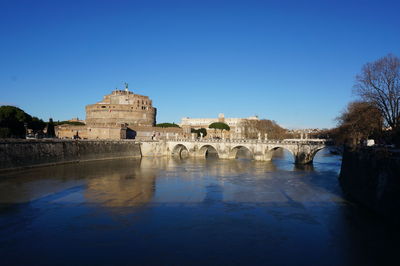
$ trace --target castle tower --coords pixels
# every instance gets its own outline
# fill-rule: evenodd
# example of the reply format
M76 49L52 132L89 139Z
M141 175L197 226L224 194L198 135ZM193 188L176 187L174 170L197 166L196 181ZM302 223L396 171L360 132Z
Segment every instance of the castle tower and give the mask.
M147 96L135 94L128 90L128 84L125 84L125 90L115 90L110 94L104 96L102 101L95 104L87 105L86 108L86 123L88 127L119 127L122 125L129 127L130 126L154 126L156 122L156 108L153 107L151 99Z

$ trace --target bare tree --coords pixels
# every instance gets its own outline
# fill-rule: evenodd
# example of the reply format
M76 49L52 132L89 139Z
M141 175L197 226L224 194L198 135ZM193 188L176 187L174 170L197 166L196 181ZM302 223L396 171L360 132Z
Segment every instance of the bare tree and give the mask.
M382 125L383 121L381 112L375 105L369 102L363 102L357 101L349 103L345 111L338 117L336 119L338 122L338 127L334 129L332 133L336 142L340 144L346 143L350 145L356 145L360 143L362 139L367 139L370 137L379 135L382 129Z
M357 75L355 87L356 93L365 101L373 103L381 111L387 126L389 126L395 131L400 125L400 59L392 54L390 54L376 61L363 66L361 74Z
M241 126L244 129L243 134L245 138L254 139L258 138L258 137L259 132L263 138L267 133L269 139L282 139L286 138L287 134L287 130L281 127L274 121L273 121L265 119L263 120L247 120L243 122L242 122Z

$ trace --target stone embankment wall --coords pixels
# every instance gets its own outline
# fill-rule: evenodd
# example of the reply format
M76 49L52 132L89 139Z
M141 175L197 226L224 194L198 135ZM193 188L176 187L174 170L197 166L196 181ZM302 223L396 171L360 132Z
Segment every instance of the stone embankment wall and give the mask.
M343 191L352 199L360 203L366 207L384 216L395 223L400 223L400 153L376 148L367 148L350 151L346 149L344 152L340 176L340 181Z
M108 140L52 140L0 140L0 170L13 169L23 167L28 167L38 165L46 165L93 160L118 158L129 157L141 157L140 145L132 140L120 140L116 141Z

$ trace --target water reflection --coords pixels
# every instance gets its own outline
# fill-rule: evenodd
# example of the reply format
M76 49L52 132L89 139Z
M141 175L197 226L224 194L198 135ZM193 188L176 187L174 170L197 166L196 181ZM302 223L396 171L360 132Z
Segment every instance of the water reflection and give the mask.
M153 197L155 189L155 174L146 174L134 172L126 175L121 175L120 173L116 173L102 177L102 176L88 180L87 184L87 188L84 193L87 202L98 203L106 207L126 207L135 206L149 202Z
M175 157L167 158L148 158L104 161L56 166L2 174L0 184L0 252L4 264L30 264L40 254L41 263L50 265L61 260L64 264L141 264L227 264L334 265L375 264L384 255L398 247L380 221L368 218L361 210L343 199L337 179L341 158L328 156L322 151L314 158L314 166L295 167L291 154L279 149L271 162L252 161L245 158L234 160L220 160L215 158L197 159ZM381 248L391 245L390 249Z
M150 199L152 196L147 196L154 187L155 173L140 167L141 163L141 159L132 159L130 160L109 160L98 162L89 162L77 164L70 164L39 168L24 171L9 173L3 173L0 178L3 179L0 183L0 203L19 203L30 202L43 197L54 195L62 191L76 187L82 187L90 200L89 201L103 202L106 204L116 204L127 199L127 194L143 195L138 198L139 202L142 197ZM69 200L74 200L70 195ZM114 200L110 200L113 196ZM125 202L129 203L129 199Z
M286 163L289 159L283 150L278 150L272 162L265 162L249 160L245 157L237 160L219 160L212 157L191 159L182 159L178 157L162 158L127 159L64 165L33 169L14 173L2 174L0 185L0 203L19 203L30 202L45 197L57 203L84 203L98 204L104 207L128 207L152 202L187 203L202 202L207 196L209 187L222 187L221 194L221 200L228 202L283 202L288 200L289 194L298 199L298 194L307 191L305 187L313 185L298 177L315 171L313 165L298 166ZM62 194L61 192L74 188L79 188L72 193ZM284 176L280 176L279 172L287 171ZM299 185L304 189L299 191Z

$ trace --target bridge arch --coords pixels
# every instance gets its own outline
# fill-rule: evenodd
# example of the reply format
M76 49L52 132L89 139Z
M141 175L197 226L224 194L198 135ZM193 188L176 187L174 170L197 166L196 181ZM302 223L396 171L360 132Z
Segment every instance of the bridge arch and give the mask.
M239 145L232 148L229 153L229 158L236 159L238 158L238 153L241 151L247 152L250 155L251 159L254 159L254 155L252 151L247 147L242 145Z
M205 145L204 145L199 149L198 154L199 157L206 157L210 155L214 155L219 158L219 155L217 150L213 145L207 144Z
M172 150L172 156L175 156L181 158L185 158L189 156L189 150L185 145L181 144L177 144Z
M328 152L329 148L328 146L321 146L323 147L319 147L315 149L312 151L310 156L312 161L313 161L318 152L322 151L323 150L327 150Z
M313 162L315 156L318 152L327 147L324 145L315 145L313 146L307 145L302 147L304 148L300 150L297 153L296 160L296 164L309 164Z
M271 148L268 148L265 152L267 157L271 159L272 159L274 151L279 150L277 149L281 149L289 152L292 156L293 161L295 162L296 160L296 156L292 150L286 147L282 146L275 146Z

